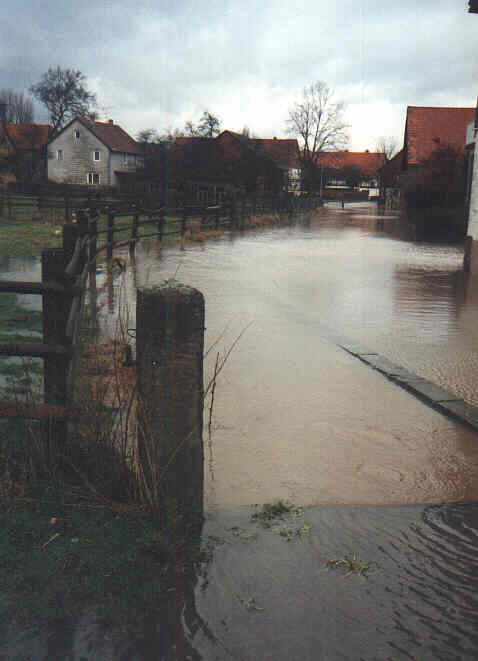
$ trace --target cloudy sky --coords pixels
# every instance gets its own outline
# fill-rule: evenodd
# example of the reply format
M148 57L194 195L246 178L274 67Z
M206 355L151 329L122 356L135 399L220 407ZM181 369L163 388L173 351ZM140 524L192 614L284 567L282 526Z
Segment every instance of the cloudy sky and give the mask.
M3 0L0 9L0 87L25 92L50 67L79 68L87 77L90 89L97 94L101 119L112 118L134 136L140 129L155 127L160 131L183 127L187 120L197 121L206 108L222 119L222 127L240 131L246 124L259 137L285 137L285 122L289 109L301 96L303 87L319 80L325 81L347 105L351 150L375 149L378 136L393 136L402 143L406 105L475 106L478 89L478 15L467 13L468 0L304 0L300 3L283 0L120 0Z

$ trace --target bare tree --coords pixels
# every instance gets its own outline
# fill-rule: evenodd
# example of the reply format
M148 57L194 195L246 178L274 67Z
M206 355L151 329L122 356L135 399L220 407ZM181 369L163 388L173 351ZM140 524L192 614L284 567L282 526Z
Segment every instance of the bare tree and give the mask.
M208 110L204 111L199 124L198 125L198 130L200 135L211 138L214 137L220 133L221 121L220 119L212 114Z
M392 136L384 137L382 136L377 139L376 146L376 151L384 154L384 158L385 162L391 159L397 151L398 141Z
M185 124L184 132L186 136L192 137L196 137L199 135L199 131L197 126L191 121L193 120L188 120Z
M61 69L59 66L55 68L50 68L42 77L39 83L30 87L30 93L45 106L49 114L49 119L52 133L76 116L85 117L89 119L94 119L96 114L92 109L96 102L95 94L89 92L86 87L86 76L78 70L70 69Z
M142 144L145 145L155 142L157 142L158 138L158 133L156 129L152 128L140 130L137 136L137 141Z
M34 109L32 100L21 92L17 92L7 89L2 89L0 92L0 102L5 103L6 105L6 123L11 124L32 124L34 119Z
M208 111L206 110L201 117L199 123L196 125L190 120L185 123L184 134L191 137L205 137L212 138L220 133L221 120Z
M298 137L300 145L300 159L302 167L303 175L309 185L313 182L320 153L324 151L333 151L344 149L348 143L348 126L344 119L345 103L333 101L334 93L324 81L318 81L303 90L302 100L296 103L293 108L289 110L289 116L287 120L287 132Z

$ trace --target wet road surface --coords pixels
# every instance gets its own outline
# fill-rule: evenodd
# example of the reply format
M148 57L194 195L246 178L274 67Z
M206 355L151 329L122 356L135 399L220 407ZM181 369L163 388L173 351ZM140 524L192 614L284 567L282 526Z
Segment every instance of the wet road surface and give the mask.
M89 615L80 622L63 622L48 631L3 631L0 637L0 660L135 660L348 661L455 661L478 658L478 504L478 443L476 434L436 412L335 346L334 332L367 344L385 356L476 404L476 285L462 276L460 246L416 244L403 238L394 220L379 220L372 211L359 207L345 211L331 210L307 227L294 227L190 249L157 252L155 246L138 249L137 268L125 287L174 276L205 292L209 346L227 328L221 351L251 322L220 378L210 440L205 433L207 514L201 542L208 558L200 572L188 577L171 593L170 606L151 616L151 625L139 639L103 631ZM251 519L252 505L281 497L307 507L301 515L265 529ZM332 569L331 562L349 559L365 571L348 573L345 564Z
M89 616L78 622L62 622L50 630L13 632L0 627L0 659L7 661L100 661L240 661L458 661L478 658L478 504L446 504L429 506L310 508L299 516L279 522L267 530L251 520L252 508L223 511L207 516L201 540L209 558L199 574L178 583L163 611L151 614L153 623L139 638L104 630ZM330 568L328 564L347 557L366 571L349 573L347 567Z

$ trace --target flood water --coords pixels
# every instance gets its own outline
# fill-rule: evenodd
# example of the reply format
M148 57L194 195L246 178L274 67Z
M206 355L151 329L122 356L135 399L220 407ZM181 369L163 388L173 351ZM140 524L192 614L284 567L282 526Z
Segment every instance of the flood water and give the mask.
M223 354L243 332L217 382L210 438L205 417L206 481L206 507L235 506L286 498L305 505L344 504L406 504L478 499L478 439L472 431L434 411L336 346L341 337L356 341L453 392L473 404L478 404L474 385L478 368L477 294L462 272L462 246L414 242L406 238L398 218L377 216L373 205L358 204L342 210L333 205L318 212L310 223L225 238L180 248L161 249L157 243L141 243L125 279L114 279L115 297L121 288L130 304L130 317L134 319L136 286L151 285L172 277L203 292L206 303L206 347L214 346L206 360L206 377L211 375L217 351ZM103 325L113 327L115 303L103 286ZM126 248L120 257L129 260ZM99 277L99 289L106 283Z
M376 216L372 206L358 205L341 210L334 206L320 210L310 223L225 238L202 244L161 250L156 242L140 244L131 263L128 250L116 253L130 264L124 276L99 266L96 289L102 327L114 331L118 297L126 296L130 310L130 326L134 327L135 289L173 277L204 292L206 307L206 377L211 375L217 351L225 353L243 331L218 379L210 437L208 431L208 401L205 414L206 515L201 537L210 557L199 573L182 574L142 632L117 638L104 630L91 614L40 630L0 627L0 657L11 660L106 661L256 661L456 661L478 659L477 574L478 504L478 494L478 438L475 433L437 413L337 346L338 339L355 340L475 404L478 279L463 277L461 246L419 243L409 239L396 219ZM266 530L250 519L254 504L284 497L306 507L300 517ZM328 561L347 557L368 565L367 577L326 568ZM37 264L11 264L20 280L39 272Z

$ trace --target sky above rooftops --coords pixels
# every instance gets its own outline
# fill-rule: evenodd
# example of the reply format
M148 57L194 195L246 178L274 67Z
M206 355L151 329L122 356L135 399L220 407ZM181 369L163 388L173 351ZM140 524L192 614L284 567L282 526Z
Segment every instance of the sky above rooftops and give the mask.
M324 80L335 92L335 99L346 102L351 151L374 150L379 136L394 136L401 146L407 105L474 107L478 90L478 60L476 56L478 16L467 13L468 0L403 0L393 3L375 0L305 0L298 5L280 0L251 1L223 0L121 0L115 4L109 0L58 1L6 0L1 4L0 87L25 92L50 67L76 68L87 76L90 89L97 94L101 120L112 118L134 137L142 129L153 127L161 131L183 127L187 120L198 121L205 108L222 119L222 128L240 132L245 125L256 137L287 137L285 126L289 108L301 97L302 89L317 80ZM47 118L37 111L37 122Z

